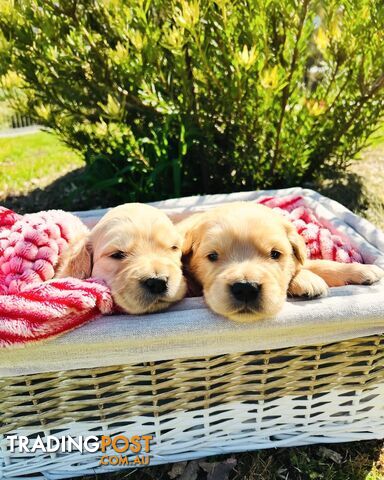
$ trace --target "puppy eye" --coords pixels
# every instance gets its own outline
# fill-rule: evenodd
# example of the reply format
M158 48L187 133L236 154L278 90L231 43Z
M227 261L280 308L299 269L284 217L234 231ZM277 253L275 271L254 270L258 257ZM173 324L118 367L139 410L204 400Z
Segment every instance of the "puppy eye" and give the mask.
M180 249L179 248L177 245L173 245L171 248L171 250L175 251Z
M218 254L217 252L213 252L207 255L208 260L212 262L216 262L218 259Z
M272 259L276 260L280 258L281 254L282 253L278 251L273 249L272 251L271 249L270 255L271 259Z
M118 251L113 253L110 255L110 259L111 258L118 260L124 259L126 256L124 252L122 251Z

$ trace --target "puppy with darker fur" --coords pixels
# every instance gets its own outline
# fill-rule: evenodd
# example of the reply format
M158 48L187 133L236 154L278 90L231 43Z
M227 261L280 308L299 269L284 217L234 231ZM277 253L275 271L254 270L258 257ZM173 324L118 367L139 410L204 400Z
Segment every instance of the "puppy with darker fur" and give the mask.
M371 284L384 276L384 271L375 265L347 264L323 260L307 261L305 241L297 232L293 224L277 212L265 206L249 202L240 202L225 205L194 215L180 222L177 228L184 238L183 251L187 271L202 287L207 304L215 312L234 320L242 322L250 322L277 314L285 302L287 295L302 296L310 298L326 294L328 287L350 284Z
M70 247L61 263L57 276L62 277L70 276L78 278L86 278L91 277L105 281L111 290L115 302L122 310L132 314L143 314L162 310L185 297L186 286L181 267L181 236L165 213L151 206L134 203L119 206L110 210L96 225L88 235L84 235Z

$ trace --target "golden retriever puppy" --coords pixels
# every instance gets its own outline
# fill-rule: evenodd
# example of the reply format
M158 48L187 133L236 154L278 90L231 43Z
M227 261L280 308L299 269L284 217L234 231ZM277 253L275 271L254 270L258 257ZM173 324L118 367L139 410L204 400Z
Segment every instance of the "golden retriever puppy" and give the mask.
M312 261L306 259L306 249L304 239L297 233L293 224L277 212L265 206L249 202L241 202L224 205L192 216L178 223L178 229L184 238L183 249L187 272L201 285L207 304L213 311L234 320L248 322L277 314L282 307L288 294L312 298L326 293L328 286L336 286L350 283L369 284L379 280L384 274L380 268L372 265L348 264L320 260Z
M144 204L132 203L122 205L112 209L97 223L88 236L83 236L76 244L71 247L63 260L57 276L61 277L70 276L78 278L86 278L91 277L105 281L111 290L115 302L122 310L132 314L141 314L163 310L173 303L183 299L187 288L181 269L181 244L182 238L166 214L155 208Z

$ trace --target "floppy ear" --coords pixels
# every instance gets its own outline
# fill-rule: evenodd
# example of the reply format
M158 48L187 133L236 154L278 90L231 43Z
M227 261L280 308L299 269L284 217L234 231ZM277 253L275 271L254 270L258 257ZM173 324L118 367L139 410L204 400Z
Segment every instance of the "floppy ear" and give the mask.
M292 247L294 255L300 264L303 265L307 258L307 254L306 245L304 240L302 236L297 233L296 229L293 224L289 221L286 222L287 235Z
M73 277L81 279L85 279L91 277L92 267L92 250L88 235L81 238L73 242L65 252L60 260L59 266L55 276L58 278L69 277Z
M187 296L191 297L202 296L202 287L191 270L190 263L194 250L200 239L203 222L203 213L198 213L186 218L176 225L176 227L182 237L182 254L183 274L187 283Z
M183 256L187 256L192 254L194 248L198 242L200 237L199 233L202 227L203 222L203 218L204 213L197 213L183 220L176 225L177 229L182 237L182 252Z

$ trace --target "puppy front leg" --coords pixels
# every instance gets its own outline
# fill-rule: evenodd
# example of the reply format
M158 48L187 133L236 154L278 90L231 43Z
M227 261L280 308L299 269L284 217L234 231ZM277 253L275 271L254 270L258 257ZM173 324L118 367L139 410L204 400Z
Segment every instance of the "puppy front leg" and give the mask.
M307 260L304 264L303 269L307 270L321 277L329 287L336 287L351 284L371 285L384 277L384 271L376 265L371 265L355 263L346 264L328 260Z
M328 289L326 282L319 276L306 269L302 269L293 277L290 283L288 290L288 295L292 296L309 298L313 298L327 295Z

